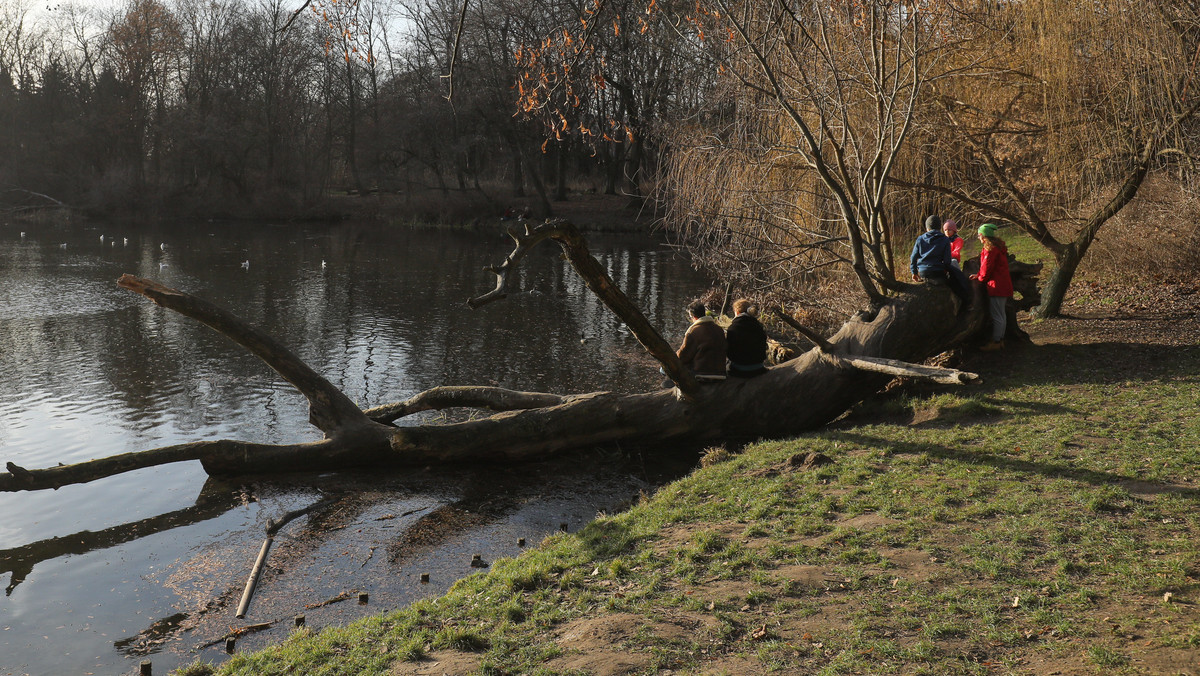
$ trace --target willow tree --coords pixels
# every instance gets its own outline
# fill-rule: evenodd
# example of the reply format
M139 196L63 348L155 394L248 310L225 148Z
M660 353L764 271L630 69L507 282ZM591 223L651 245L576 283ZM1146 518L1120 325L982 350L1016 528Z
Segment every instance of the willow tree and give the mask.
M967 2L955 30L963 45L955 58L971 58L933 90L927 106L928 132L922 139L931 168L926 176L906 176L902 183L951 197L973 216L1014 226L1034 238L1052 254L1056 264L1045 285L1039 315L1058 316L1068 287L1101 227L1133 200L1149 174L1192 157L1197 142L1194 118L1200 103L1194 76L1200 49L1200 12L1194 3L1172 0L1148 3L1135 0L1029 0L1017 3Z
M896 281L889 207L893 175L917 127L922 97L945 68L947 12L940 2L831 2L710 0L689 17L690 34L698 51L722 77L722 89L702 122L683 131L670 186L670 221L694 255L743 287L784 296L813 292L832 270L856 281L861 294L875 307L886 303L890 293L902 292L907 286Z

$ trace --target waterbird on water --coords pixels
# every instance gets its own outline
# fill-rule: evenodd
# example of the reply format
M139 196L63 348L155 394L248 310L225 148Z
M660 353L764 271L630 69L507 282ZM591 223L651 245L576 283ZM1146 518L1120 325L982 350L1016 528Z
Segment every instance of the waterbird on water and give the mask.
M241 263L241 267L244 269L248 270L250 266L250 264L249 260L246 260Z
M165 251L168 249L168 245L165 243L161 243L160 246L160 250Z
M67 244L65 243L60 244L60 246L61 249L65 249L67 248Z
M21 238L25 238L26 236L26 232L23 231L19 233Z

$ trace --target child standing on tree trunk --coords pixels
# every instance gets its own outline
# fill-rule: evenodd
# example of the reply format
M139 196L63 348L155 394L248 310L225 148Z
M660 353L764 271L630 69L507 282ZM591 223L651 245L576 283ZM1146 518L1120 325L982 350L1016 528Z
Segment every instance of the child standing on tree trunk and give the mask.
M1006 330L1006 303L1013 294L1013 287L1009 271L1007 249L1003 240L995 236L996 228L994 224L986 223L978 228L978 237L983 247L979 272L970 278L986 284L992 327L992 341L980 347L981 351L993 351L1003 348L1003 340Z

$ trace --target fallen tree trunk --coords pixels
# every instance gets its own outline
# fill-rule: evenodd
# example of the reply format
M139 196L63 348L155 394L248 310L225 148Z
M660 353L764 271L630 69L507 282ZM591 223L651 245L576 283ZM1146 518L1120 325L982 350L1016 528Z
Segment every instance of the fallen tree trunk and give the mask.
M267 363L301 391L310 403L310 420L326 435L323 440L306 444L270 445L227 440L180 445L32 471L8 462L8 473L0 475L0 491L35 490L86 482L122 472L172 462L199 460L211 475L340 469L357 466L469 461L519 461L565 450L624 440L707 440L720 437L781 437L820 427L898 375L956 383L970 381L970 374L915 365L978 330L984 304L977 298L973 312L957 314L957 302L945 287L913 286L875 311L856 315L834 336L808 352L757 377L702 384L691 378L662 338L612 282L569 223L549 222L521 233L512 233L518 248L501 267L489 268L500 277L495 290L472 302L476 305L503 297L507 272L528 247L545 240L555 240L592 289L627 325L680 386L631 396L604 392L566 396L517 392L495 388L435 388L407 401L364 412L282 346L216 306L182 292L127 275L118 284L203 323L228 336ZM396 427L390 422L419 410L463 406L502 411L487 418L449 424Z

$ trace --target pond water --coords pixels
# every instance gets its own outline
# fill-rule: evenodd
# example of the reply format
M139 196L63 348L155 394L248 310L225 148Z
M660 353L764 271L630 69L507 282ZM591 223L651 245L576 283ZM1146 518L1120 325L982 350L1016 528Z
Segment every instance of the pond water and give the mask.
M590 293L551 244L524 259L516 294L472 312L464 301L493 287L495 278L481 268L504 260L512 242L496 231L470 232L361 225L205 224L174 227L0 225L0 461L38 468L196 440L235 438L272 444L319 439L307 420L307 402L274 372L221 335L114 285L122 272L147 277L213 301L276 337L363 407L398 401L437 384L482 384L553 393L652 390L662 377L634 339ZM198 658L222 661L230 628L258 626L239 638L235 650L253 649L285 637L301 614L310 628L343 623L445 591L455 580L478 570L470 565L474 553L486 561L520 553L519 538L532 545L565 525L570 531L688 469L695 454L649 458L636 449L605 448L562 459L511 467L418 468L221 481L208 478L197 462L152 468L53 491L0 495L0 675L134 673L145 659L158 675ZM686 327L685 305L707 285L685 262L647 236L591 236L592 251L668 340L676 341ZM274 545L246 619L234 615L269 519L318 503L318 509L284 527ZM431 412L401 424L437 421Z

